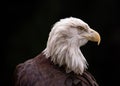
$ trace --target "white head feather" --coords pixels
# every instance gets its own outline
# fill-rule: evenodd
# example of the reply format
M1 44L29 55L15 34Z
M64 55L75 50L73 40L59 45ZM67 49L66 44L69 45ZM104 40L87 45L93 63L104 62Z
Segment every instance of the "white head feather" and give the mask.
M66 70L72 71L76 73L77 74L82 74L87 67L87 62L80 49L78 48L80 47L87 43L88 40L83 36L87 32L89 31L90 27L89 28L88 24L81 20L77 18L70 17L70 18L61 19L59 22L55 23L55 24L52 29L49 35L49 36L46 49L44 50L44 54L45 54L47 58L51 57L51 61L53 61L53 63L58 64L59 64L59 66L65 65L66 66Z

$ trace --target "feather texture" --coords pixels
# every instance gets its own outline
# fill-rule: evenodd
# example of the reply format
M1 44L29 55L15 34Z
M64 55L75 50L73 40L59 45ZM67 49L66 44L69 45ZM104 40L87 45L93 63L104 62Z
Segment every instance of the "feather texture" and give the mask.
M54 65L54 62L53 64L49 58L48 60L42 52L41 54L36 57L25 62L20 64L16 67L15 74L15 86L98 86L97 82L96 81L92 75L87 71L85 71L82 75L78 75L73 72L69 73L66 73L65 69L64 71L64 66L59 67L58 65Z

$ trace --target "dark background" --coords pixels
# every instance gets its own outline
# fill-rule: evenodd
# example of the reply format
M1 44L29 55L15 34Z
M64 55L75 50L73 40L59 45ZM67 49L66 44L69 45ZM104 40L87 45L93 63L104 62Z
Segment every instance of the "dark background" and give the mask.
M100 86L118 86L120 85L118 79L119 81L120 65L120 29L118 11L119 11L118 2L117 0L34 0L24 1L18 0L16 1L10 0L7 5L8 7L7 20L6 24L7 28L3 29L2 32L3 32L2 39L2 51L3 51L1 59L1 77L2 81L1 86L13 86L12 79L13 73L16 66L18 64L36 56L38 54L46 47L46 44L49 32L53 24L57 21L62 18L73 16L81 19L88 23L90 26L92 28L99 32L101 36L101 44L97 47L96 43L88 42L89 43L81 48L81 49L89 64L89 68L88 70L93 74Z

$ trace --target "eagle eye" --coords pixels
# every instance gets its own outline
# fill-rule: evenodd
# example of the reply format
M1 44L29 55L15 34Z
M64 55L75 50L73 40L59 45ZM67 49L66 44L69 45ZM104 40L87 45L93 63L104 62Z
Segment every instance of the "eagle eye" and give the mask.
M86 31L86 29L80 26L76 27L80 30L82 30Z

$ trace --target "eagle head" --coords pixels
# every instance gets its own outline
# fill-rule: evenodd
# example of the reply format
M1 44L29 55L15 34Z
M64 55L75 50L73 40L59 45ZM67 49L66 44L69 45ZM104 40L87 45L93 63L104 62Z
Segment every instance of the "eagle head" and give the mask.
M68 72L72 71L77 74L82 74L87 67L87 62L80 49L80 47L86 44L89 40L92 41L100 43L100 37L99 33L89 27L89 25L80 19L72 17L68 18L62 19L61 20L54 24L53 28L52 28L50 33L49 36L46 48L45 47L44 54L45 54L47 58L51 58L51 62L52 60L54 64L58 64L60 66L65 66L66 68L66 72Z

